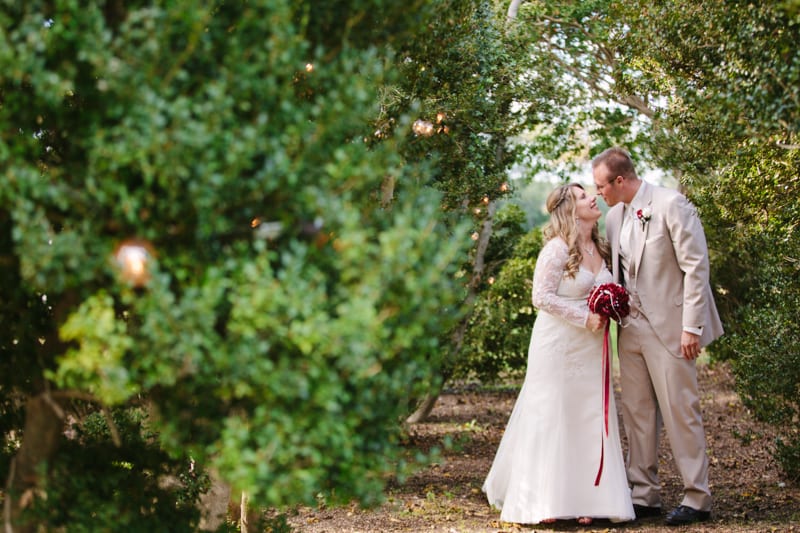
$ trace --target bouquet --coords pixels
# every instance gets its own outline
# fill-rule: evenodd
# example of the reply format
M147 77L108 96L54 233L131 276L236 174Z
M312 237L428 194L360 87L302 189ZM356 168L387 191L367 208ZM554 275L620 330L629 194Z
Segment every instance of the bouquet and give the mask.
M610 387L611 381L610 375L609 332L611 319L621 324L622 319L630 313L629 295L624 287L615 283L605 283L592 288L587 300L590 311L608 318L605 328L602 355L602 396L604 423L604 434L607 439L608 433L609 401L611 391ZM601 434L601 452L599 468L595 481L595 486L599 485L603 470L604 454L604 438Z
M606 283L594 287L590 292L588 299L588 304L590 311L606 317L610 320L614 320L619 324L630 312L629 295L624 287L615 283Z

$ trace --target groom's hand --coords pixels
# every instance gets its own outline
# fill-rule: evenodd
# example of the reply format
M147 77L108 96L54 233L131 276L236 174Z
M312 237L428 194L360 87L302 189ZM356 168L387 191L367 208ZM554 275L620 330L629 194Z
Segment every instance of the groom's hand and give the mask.
M683 331L681 339L681 349L683 357L688 360L695 360L699 355L701 350L700 343L700 336L687 331Z

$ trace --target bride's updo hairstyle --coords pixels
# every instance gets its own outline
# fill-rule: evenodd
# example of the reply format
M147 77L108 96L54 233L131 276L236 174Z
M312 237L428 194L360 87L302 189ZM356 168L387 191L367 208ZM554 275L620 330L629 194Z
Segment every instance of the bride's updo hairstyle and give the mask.
M585 191L583 186L577 183L569 183L558 187L549 194L546 203L546 209L550 215L550 219L543 228L543 234L545 242L560 236L568 246L569 256L564 272L570 277L574 278L578 271L582 260L582 255L578 242L578 231L576 221L576 205L572 188L575 187ZM597 223L592 229L591 236L602 256L607 262L610 255L608 244L600 237Z

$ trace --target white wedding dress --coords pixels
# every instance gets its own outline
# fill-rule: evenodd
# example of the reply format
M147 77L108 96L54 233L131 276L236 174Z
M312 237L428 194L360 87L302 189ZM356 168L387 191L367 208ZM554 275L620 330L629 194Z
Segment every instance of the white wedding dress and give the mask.
M483 488L491 505L501 509L501 521L534 525L545 519L571 519L581 517L606 518L616 522L634 519L634 514L623 461L612 386L608 408L608 437L604 436L602 352L603 332L590 332L584 325L589 312L586 300L593 285L613 281L610 273L605 267L596 275L582 267L573 279L563 275L568 256L567 244L558 237L547 242L537 259L532 294L534 304L538 310L529 347L526 377ZM603 466L599 484L595 486L601 458L601 442L603 446Z

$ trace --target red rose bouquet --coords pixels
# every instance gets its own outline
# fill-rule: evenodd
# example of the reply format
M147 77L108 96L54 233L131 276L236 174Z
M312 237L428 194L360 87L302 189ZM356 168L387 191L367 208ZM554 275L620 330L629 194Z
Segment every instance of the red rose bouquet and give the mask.
M620 324L622 319L630 313L629 295L624 287L615 283L606 283L593 287L588 298L588 304L590 311L606 317L610 320L614 320Z
M602 396L604 419L604 435L601 435L601 454L599 468L595 482L595 486L599 485L603 469L604 449L604 441L608 436L609 398L611 393L610 388L610 377L609 332L611 320L621 324L622 319L630 313L630 306L629 295L624 287L615 283L606 283L593 287L587 299L589 310L607 318L604 334L602 356Z

